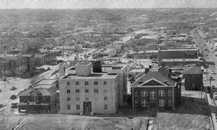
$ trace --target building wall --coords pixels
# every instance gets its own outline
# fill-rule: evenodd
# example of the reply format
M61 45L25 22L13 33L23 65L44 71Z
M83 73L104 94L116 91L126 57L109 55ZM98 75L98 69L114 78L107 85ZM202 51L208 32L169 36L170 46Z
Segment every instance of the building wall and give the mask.
M59 93L57 93L58 88L59 90L58 82L57 81L52 84L52 87L49 88L48 91L49 91L51 95L51 99L50 103L51 109L50 109L52 113L56 113L59 112Z
M50 105L51 97L49 96L36 96L30 95L32 96L20 96L19 99L19 103L20 101L18 108L19 111L23 110L22 109L26 110L27 113L46 113L50 112Z
M201 90L201 89L203 86L203 78L202 74L187 74L189 75L184 75L185 79L185 88L188 90Z
M86 101L90 101L91 103L92 111L93 113L102 114L109 114L116 113L117 111L118 103L117 88L118 90L117 78L111 79L104 79L100 78L90 79L83 77L85 78L77 79L63 79L59 81L60 93L60 113L67 113L78 114L83 113L83 102ZM98 84L98 85L93 83L97 80ZM88 83L88 85L85 85L86 80ZM80 106L80 109L79 109L75 107ZM79 82L78 86L75 82ZM70 109L68 109L68 104L70 107ZM104 84L104 81L106 81L106 84ZM67 93L67 90L71 91ZM88 90L88 93L84 91ZM95 90L99 90L96 93ZM107 109L105 108L106 106L107 104ZM69 98L69 100L66 99Z
M196 58L195 61L183 61L185 60L181 61L160 61L160 64L163 66L179 66L193 64L201 64L201 61L198 61Z
M115 68L111 66L112 67L104 67L102 68L103 72L114 73L118 75L118 87L119 85L118 89L119 87L118 94L119 92L118 96L120 104L118 105L123 106L124 104L124 96L127 95L127 75L128 67L126 66L120 68L116 68L115 70Z
M151 108L155 107L162 108L173 108L175 105L173 100L174 98L174 94L172 87L158 87L160 88L154 87L146 87L142 88L140 87L136 87L138 88L134 88L134 106L135 110L141 108ZM164 107L161 107L160 103L161 101L159 100L164 100ZM152 97L152 92L154 92L154 100ZM165 93L161 94L160 94L161 92L159 91L163 91ZM146 105L142 105L144 104L144 100L146 101Z

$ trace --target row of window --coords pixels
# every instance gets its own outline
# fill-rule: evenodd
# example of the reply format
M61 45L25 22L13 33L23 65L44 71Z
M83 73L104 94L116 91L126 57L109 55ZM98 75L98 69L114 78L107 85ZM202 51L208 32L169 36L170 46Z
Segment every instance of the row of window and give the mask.
M94 90L93 88L93 92L98 94L99 93L99 89L95 88ZM71 92L70 88L69 90L68 88L66 91L67 94L70 94ZM75 89L75 93L80 93L80 89ZM84 93L89 93L89 89L86 88L84 91L86 92ZM106 89L104 89L104 93L107 93L109 91Z
M160 107L165 107L166 105L166 100L164 99L159 99L159 103L158 103ZM148 101L144 100L142 102L142 106L145 107L148 105ZM172 100L170 98L167 103L168 106L172 106Z
M98 85L100 83L98 81L94 81L93 83L94 85ZM84 83L85 86L88 86L89 84L88 80L87 82L86 80ZM80 85L80 83L81 82L77 81L76 80L75 85ZM103 85L106 85L108 83L105 81L103 81ZM67 85L69 86L70 85L70 81L67 81Z
M159 90L158 93L159 96L162 97L166 95L166 90ZM151 91L150 93L150 97L151 97L155 98L156 96L156 91ZM145 91L144 91L140 94L145 97L148 96L149 92ZM167 90L167 94L168 96L172 95L172 91L171 90Z
M104 96L104 100L107 101L108 99L108 97L106 96ZM76 101L80 101L80 97L76 97ZM69 97L67 97L67 101L70 101L72 99ZM89 98L85 98L85 100L89 100Z
M76 110L80 110L81 109L79 104L76 104ZM104 106L104 110L107 110L108 109L108 105L106 103ZM68 110L71 110L71 105L68 104L67 107Z

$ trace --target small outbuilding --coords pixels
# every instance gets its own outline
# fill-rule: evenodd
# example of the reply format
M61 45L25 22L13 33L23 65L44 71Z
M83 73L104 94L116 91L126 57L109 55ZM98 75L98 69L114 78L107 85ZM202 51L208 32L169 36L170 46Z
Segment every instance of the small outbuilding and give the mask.
M185 80L185 89L188 90L201 90L203 87L203 72L201 68L202 67L196 66L193 67L189 69L190 70L185 71L183 76Z

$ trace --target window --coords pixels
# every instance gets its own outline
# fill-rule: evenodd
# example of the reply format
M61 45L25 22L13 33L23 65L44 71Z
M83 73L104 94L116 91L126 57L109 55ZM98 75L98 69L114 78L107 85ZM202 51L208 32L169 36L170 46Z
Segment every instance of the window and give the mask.
M80 90L78 89L75 90L76 93L80 93Z
M151 91L150 94L150 98L151 100L155 100L155 91Z
M85 89L85 93L88 93L90 91L87 89Z
M164 107L165 105L165 100L164 99L160 99L159 101L159 105L160 107Z
M147 97L148 95L149 94L145 91L142 91L141 95L142 93L142 96Z
M106 93L109 91L106 89L103 90L105 94Z
M108 99L106 95L104 98L105 101Z
M165 96L165 91L163 90L159 90L159 96L161 96L161 97Z
M106 103L104 106L105 111L106 110L108 109L108 105Z
M84 99L87 101L90 99L87 97Z
M67 109L70 110L71 108L71 106L69 105L67 105Z
M168 96L172 96L172 90L169 89L167 92Z
M76 85L79 85L79 81L76 81Z
M145 101L147 100L143 100L142 103L142 107L146 107L147 102Z
M95 88L94 91L94 93L98 93L99 91L99 90Z
M70 92L69 88L68 90L67 88L67 94L71 93Z
M168 101L168 106L172 106L172 100L170 98Z
M85 81L85 86L89 85L88 84L88 81Z
M69 80L67 83L68 87L70 84Z
M69 98L68 96L67 101L70 101L70 97Z
M80 98L78 97L76 97L76 101L80 101Z
M107 81L104 81L103 84L106 85L107 83Z
M80 105L77 104L76 106L76 110L80 110Z
M94 81L94 85L98 85L98 81Z

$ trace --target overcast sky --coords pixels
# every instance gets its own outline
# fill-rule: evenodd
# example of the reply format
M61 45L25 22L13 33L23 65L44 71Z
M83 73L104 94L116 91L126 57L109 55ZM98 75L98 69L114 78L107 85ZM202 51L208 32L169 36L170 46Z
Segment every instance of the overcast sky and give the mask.
M64 9L91 8L181 8L185 7L202 8L208 8L212 7L213 8L217 8L217 0L0 0L0 8L3 9L9 9L14 8L18 9L23 8L45 8L49 9L52 8L56 9L56 8L60 9Z

